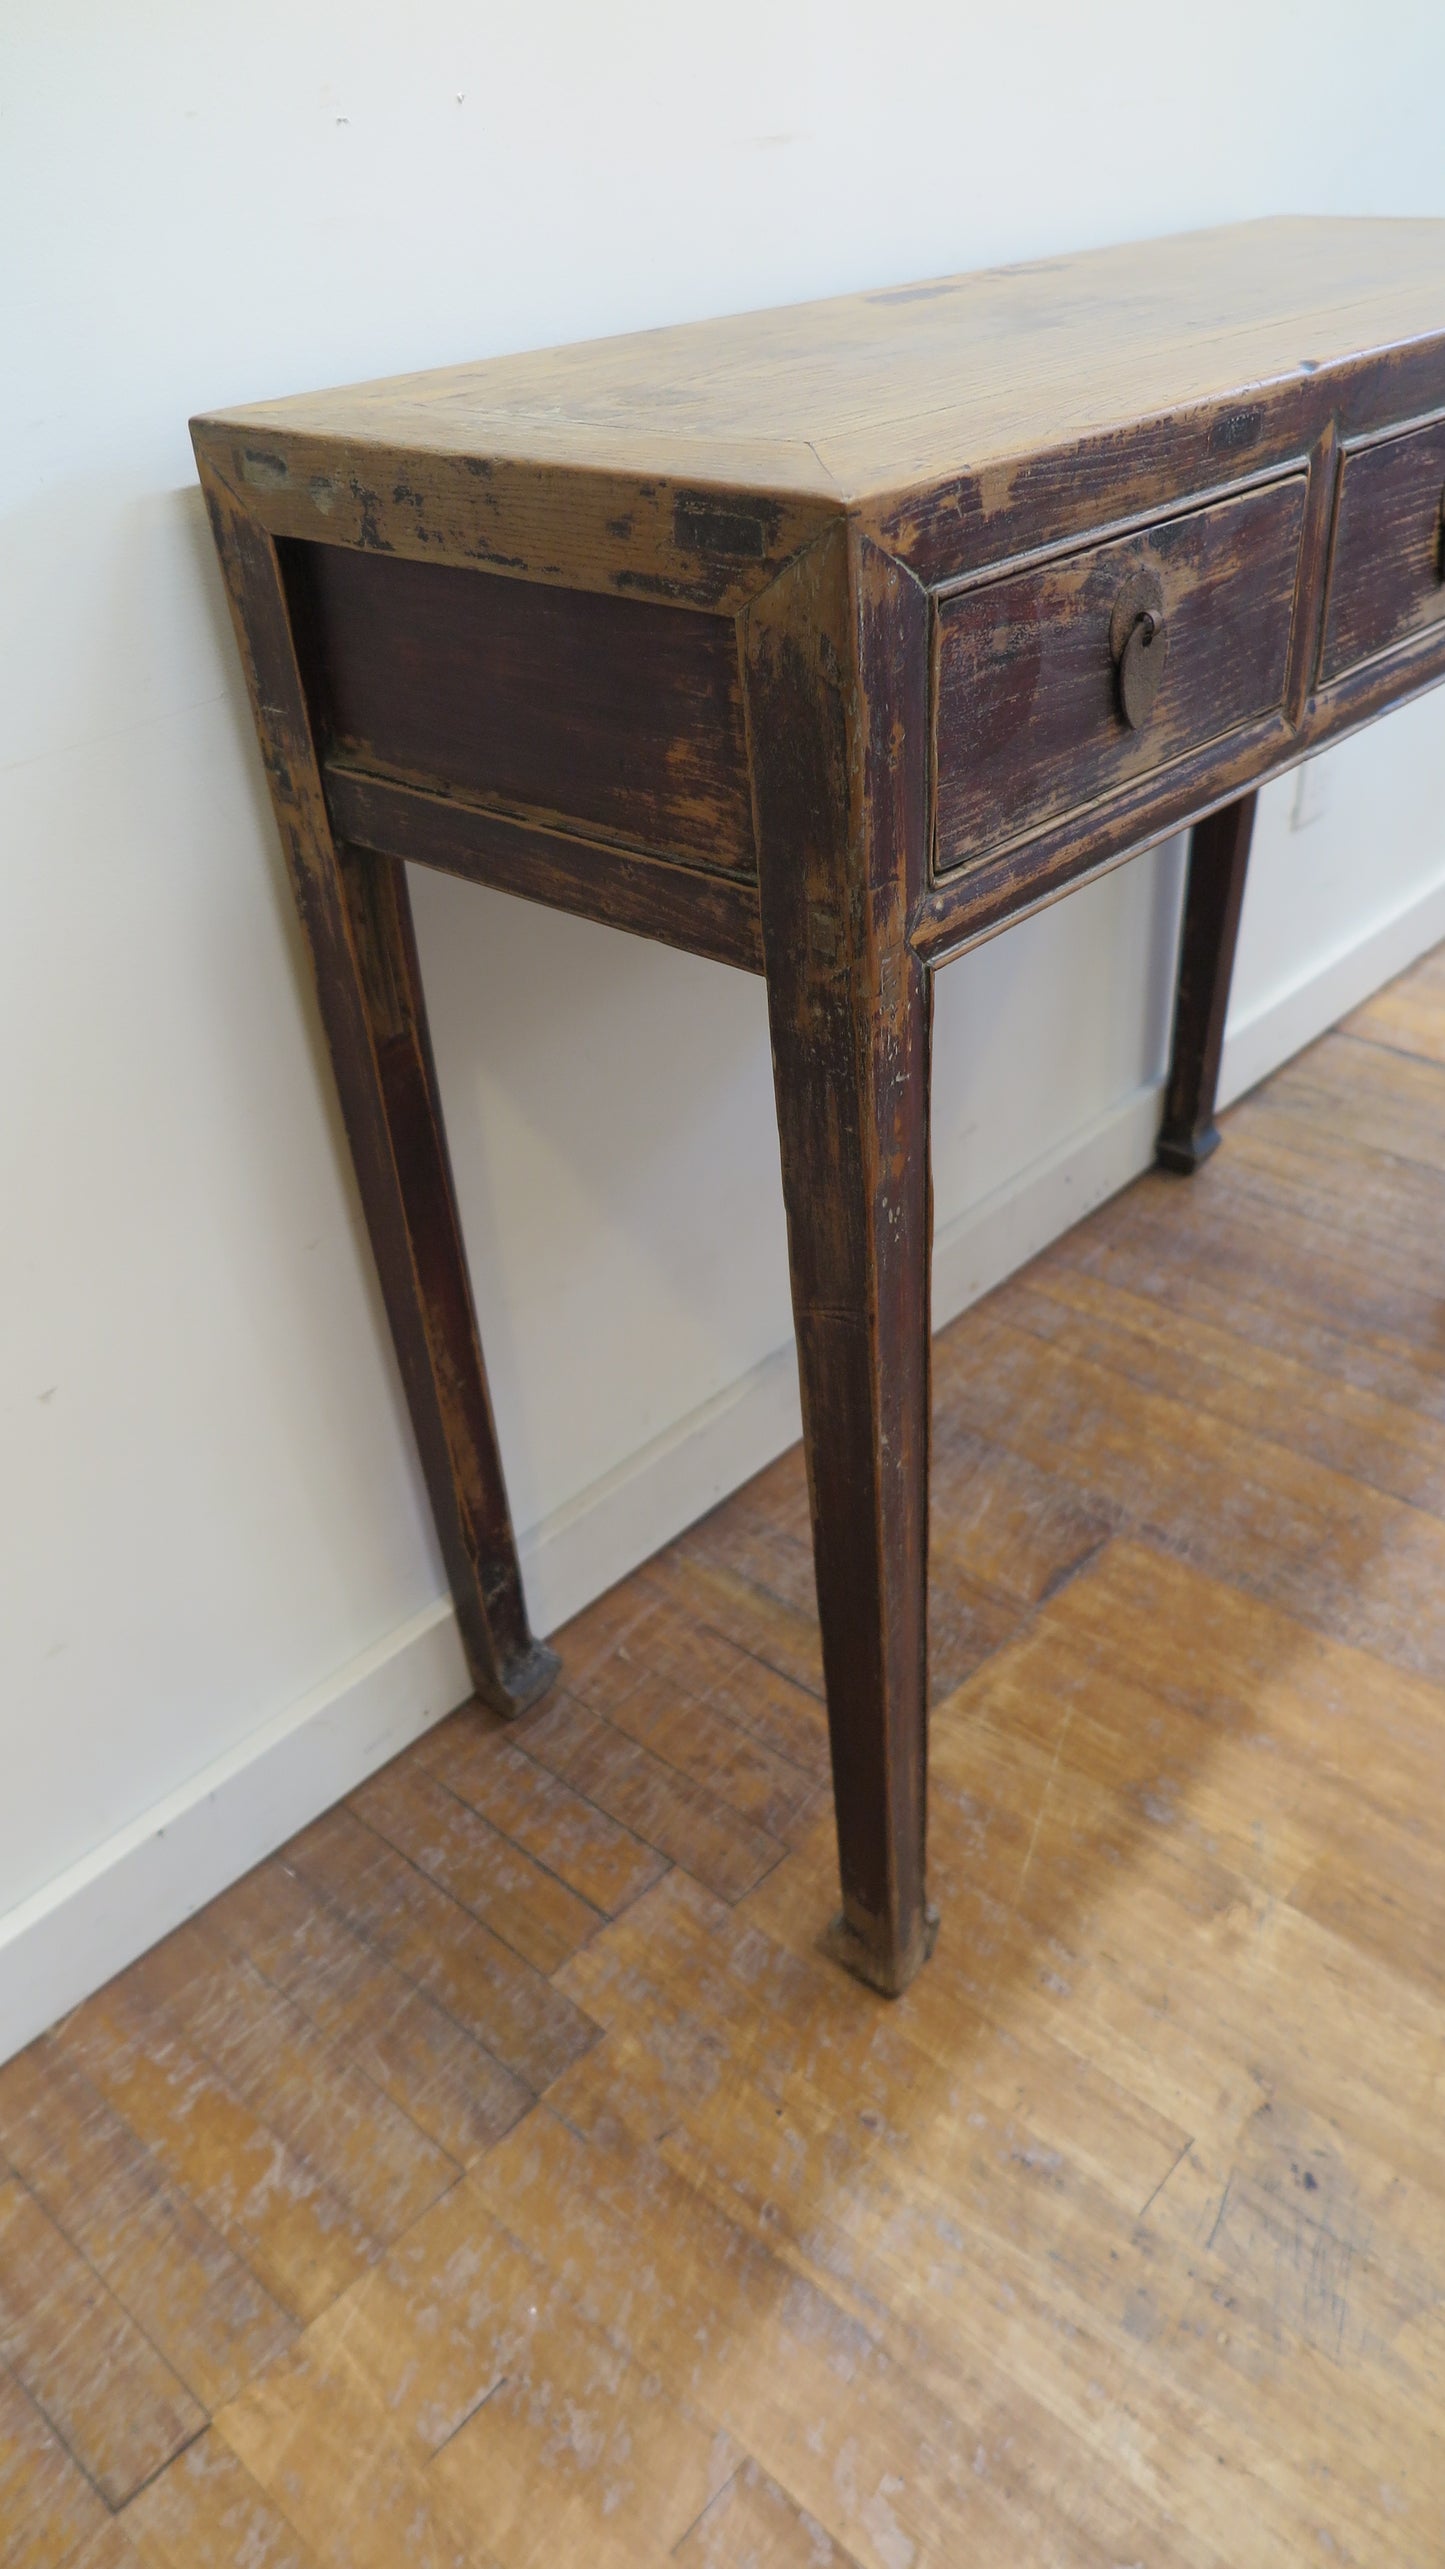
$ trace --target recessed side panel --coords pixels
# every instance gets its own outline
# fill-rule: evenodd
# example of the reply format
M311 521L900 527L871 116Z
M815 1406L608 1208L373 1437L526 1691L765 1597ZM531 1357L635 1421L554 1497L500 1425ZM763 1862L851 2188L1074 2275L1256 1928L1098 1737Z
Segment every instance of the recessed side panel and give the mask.
M1061 557L1047 558L940 598L938 607L936 870L946 872L994 852L1279 709L1284 700L1304 510L1305 475L1300 473Z
M494 806L714 867L751 874L754 860L735 625L731 618L337 546L291 542L283 547L288 587L324 755L367 771L483 798Z
M1321 672L1325 682L1437 623L1445 645L1445 419L1417 429L1347 448L1342 463Z

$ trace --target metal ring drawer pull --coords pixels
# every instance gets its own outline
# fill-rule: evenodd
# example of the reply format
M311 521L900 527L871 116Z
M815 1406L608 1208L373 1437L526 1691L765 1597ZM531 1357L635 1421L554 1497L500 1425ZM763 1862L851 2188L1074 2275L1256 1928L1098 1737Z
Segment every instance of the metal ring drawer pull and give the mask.
M1167 659L1168 641L1162 586L1156 574L1144 569L1127 581L1116 599L1110 621L1110 648L1117 667L1119 704L1125 721L1136 730L1145 724L1152 713Z

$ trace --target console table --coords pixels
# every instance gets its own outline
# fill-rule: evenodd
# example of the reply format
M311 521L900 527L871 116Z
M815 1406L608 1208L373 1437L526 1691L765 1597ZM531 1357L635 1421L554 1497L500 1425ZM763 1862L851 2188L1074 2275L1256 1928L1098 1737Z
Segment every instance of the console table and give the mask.
M1256 787L1445 674L1445 221L1284 221L1243 226L396 379L204 417L192 429L395 1342L473 1679L489 1704L520 1709L553 1681L557 1658L529 1632L443 1132L404 872L428 864L763 974L768 993L843 1887L833 1950L875 1987L900 1990L931 1945L925 1866L931 976L939 964L1185 825L1193 824L1173 1061L1159 1156L1186 1171L1206 1153Z

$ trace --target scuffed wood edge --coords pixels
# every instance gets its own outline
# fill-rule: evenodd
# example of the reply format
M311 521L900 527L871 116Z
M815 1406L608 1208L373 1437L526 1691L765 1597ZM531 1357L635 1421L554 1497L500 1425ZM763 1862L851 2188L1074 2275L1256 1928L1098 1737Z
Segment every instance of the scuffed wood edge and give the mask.
M337 544L478 569L510 577L736 614L840 513L842 497L828 492L816 497L540 462L393 448L292 429L243 430L221 417L193 420L192 440L211 477L274 538Z
M1135 857L1226 804L1288 772L1314 752L1363 728L1380 714L1411 701L1445 681L1445 627L1417 634L1351 672L1308 701L1297 731L1282 717L1205 749L1004 853L963 863L928 887L915 907L910 934L916 950L935 968Z
M323 769L327 802L339 841L422 864L757 974L763 969L756 883L721 869L711 871L531 823L454 795L443 796L349 767L329 761Z
M1414 342L1337 359L1274 382L1209 393L1184 408L1099 426L1065 445L1002 456L895 488L855 494L850 502L859 529L931 587L1012 561L1039 545L1086 542L1105 520L1129 523L1203 504L1216 492L1272 475L1313 454L1328 426L1342 440L1365 442L1423 422L1445 406L1445 338L1445 331Z

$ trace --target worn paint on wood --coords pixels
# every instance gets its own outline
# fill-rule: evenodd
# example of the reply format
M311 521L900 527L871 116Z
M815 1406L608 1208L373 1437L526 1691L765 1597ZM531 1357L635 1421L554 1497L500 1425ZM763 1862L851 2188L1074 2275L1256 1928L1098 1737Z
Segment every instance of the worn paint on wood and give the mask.
M285 568L291 605L316 689L315 716L329 756L485 796L494 805L714 866L750 872L753 852L740 680L733 622L667 605L574 591L328 545L287 547Z
M1245 497L1171 519L1147 531L947 596L938 608L937 866L943 871L1040 825L1283 705L1305 490L1301 475ZM1168 651L1161 683L1146 719L1132 729L1123 713L1110 625L1117 602L1143 574L1157 586L1160 647Z
M900 1989L925 1955L930 971L939 963L1184 825L1198 824L1165 1157L1192 1169L1208 1146L1251 797L1268 777L1445 676L1445 224L1270 221L278 402L196 421L194 433L394 1337L474 1685L495 1712L524 1710L555 1683L556 1656L531 1637L460 1233L406 895L405 864L418 861L765 974L772 1038L842 1888L839 1954L880 1988ZM739 1898L807 1821L788 1778L634 1693L630 1747L587 1740L588 1707L558 1700L534 1734L573 1785ZM958 1679L1011 1628L1007 1603L964 1593L935 1619L948 1676ZM819 1665L803 1592L769 1610L772 1665L808 1687ZM759 1632L758 1605L697 1562L735 1634Z
M1322 663L1325 681L1420 630L1428 631L1445 620L1445 420L1345 450L1342 462Z

